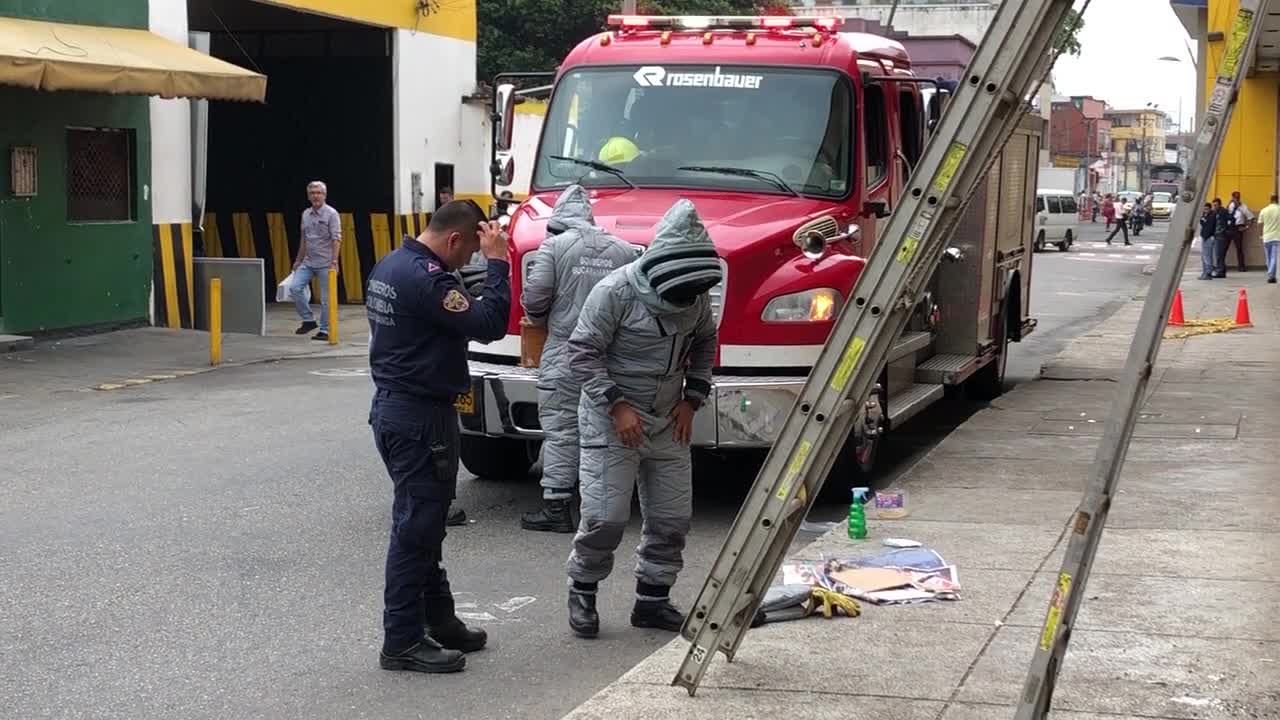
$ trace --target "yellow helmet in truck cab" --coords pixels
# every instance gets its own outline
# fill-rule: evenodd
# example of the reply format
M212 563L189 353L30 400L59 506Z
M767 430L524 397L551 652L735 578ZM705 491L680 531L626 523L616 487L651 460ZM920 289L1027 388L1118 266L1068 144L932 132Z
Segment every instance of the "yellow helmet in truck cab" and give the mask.
M612 165L630 162L640 155L640 151L634 142L623 136L614 136L606 141L599 152L598 161Z

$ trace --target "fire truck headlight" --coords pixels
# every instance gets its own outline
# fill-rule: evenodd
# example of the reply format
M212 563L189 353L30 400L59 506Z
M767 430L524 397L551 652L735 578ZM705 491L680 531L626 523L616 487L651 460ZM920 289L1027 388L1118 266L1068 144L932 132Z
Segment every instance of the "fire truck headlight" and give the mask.
M767 304L762 316L763 322L828 322L834 320L841 308L844 300L842 296L837 290L830 288L820 288L776 297Z

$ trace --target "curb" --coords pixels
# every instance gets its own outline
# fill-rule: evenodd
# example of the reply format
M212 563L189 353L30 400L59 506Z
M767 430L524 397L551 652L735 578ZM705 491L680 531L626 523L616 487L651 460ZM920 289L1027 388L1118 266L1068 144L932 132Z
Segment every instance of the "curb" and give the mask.
M34 348L34 340L32 337L15 335L0 335L0 354L19 352L29 350Z
M278 355L239 361L227 361L218 365L194 369L182 369L156 372L140 373L138 377L130 378L115 382L104 382L89 386L89 390L102 391L112 391L125 389L209 373L222 369L247 367L257 365L278 362L332 358L337 359L365 356L367 349L351 350L330 350L294 355Z

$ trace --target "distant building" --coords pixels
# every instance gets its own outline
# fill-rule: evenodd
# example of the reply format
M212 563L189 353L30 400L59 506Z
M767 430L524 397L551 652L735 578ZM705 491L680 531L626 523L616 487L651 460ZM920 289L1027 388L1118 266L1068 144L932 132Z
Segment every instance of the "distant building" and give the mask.
M1115 109L1106 111L1105 117L1111 121L1110 135L1116 171L1116 190L1143 190L1148 186L1150 169L1155 166L1165 164L1165 148L1167 132L1170 122L1169 116L1161 110L1153 108Z
M1165 163L1179 164L1185 171L1190 169L1191 155L1195 140L1195 133L1178 133L1167 136L1165 147Z
M1106 117L1106 103L1091 96L1073 96L1068 98L1056 98L1052 101L1049 142L1053 165L1057 167L1089 168L1087 184L1089 188L1098 188L1104 173L1098 164L1110 149L1110 142L1112 121Z

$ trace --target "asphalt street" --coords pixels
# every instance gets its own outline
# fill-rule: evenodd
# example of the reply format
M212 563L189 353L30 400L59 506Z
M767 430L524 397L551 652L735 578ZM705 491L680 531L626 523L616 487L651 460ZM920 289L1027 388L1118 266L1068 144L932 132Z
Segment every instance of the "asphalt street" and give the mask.
M376 666L389 489L366 426L370 383L359 361L295 361L237 368L117 392L64 395L44 406L21 408L0 431L0 652L7 670L0 677L0 716L19 718L559 718L671 638L627 625L632 587L629 556L639 525L634 521L612 579L602 587L603 635L590 643L570 637L564 619L566 537L518 530L517 515L535 505L540 491L534 481L462 479L459 500L474 522L450 532L445 553L462 614L491 631L491 648L470 657L464 674L428 677L381 672ZM1156 249L1096 247L1099 224L1069 253L1046 252L1035 256L1032 313L1041 321L1035 334L1015 349L1008 368L1010 382L1028 382L1062 344L1104 318L1110 306L1134 294ZM675 600L687 607L755 475L754 457L699 465L694 526ZM885 484L976 408L955 404L932 411L891 439L877 484ZM822 505L811 517L815 524L837 519L845 507Z

